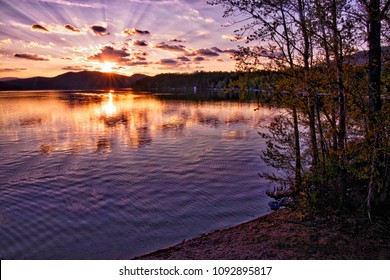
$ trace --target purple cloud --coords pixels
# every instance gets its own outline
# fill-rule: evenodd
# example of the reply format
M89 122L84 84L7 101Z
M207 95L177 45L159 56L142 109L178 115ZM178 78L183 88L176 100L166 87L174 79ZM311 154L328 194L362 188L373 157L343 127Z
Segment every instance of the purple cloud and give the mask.
M73 71L79 71L88 70L86 69L90 68L90 66L82 65L84 66L67 66L62 68L62 70Z
M216 47L211 48L212 51L219 53L227 53L233 55L237 54L239 51L234 49L230 49L222 50Z
M98 36L103 36L108 35L110 34L105 27L96 25L94 25L90 27L93 33Z
M129 36L140 35L150 35L150 32L145 30L141 30L134 28L126 28L122 33L125 35Z
M29 60L40 61L48 61L50 60L39 56L36 54L31 54L23 53L21 54L17 53L13 55L15 56L13 57L20 58Z
M228 50L223 50L223 53L225 53L229 54L234 55L238 53L239 53L239 51L234 49L226 49Z
M173 45L167 44L164 42L162 42L155 46L155 48L157 48L169 51L176 52L187 52L186 47L187 46L181 45Z
M0 72L19 72L27 70L27 68L0 68Z
M110 46L103 46L105 47L101 48L100 52L96 54L89 57L88 56L88 60L92 60L102 62L108 62L106 61L120 63L126 61L126 59L131 55L124 49L116 49Z
M124 64L127 66L145 66L149 64L149 62L145 61L129 61Z
M144 40L135 40L133 43L134 46L148 46L148 43Z
M206 59L203 57L198 57L200 56L196 57L193 59L196 63L197 62L204 61Z
M211 49L212 51L221 53L224 52L220 49L216 47L212 47Z
M184 40L178 39L174 38L174 39L169 40L169 42L179 43L183 43L186 41Z
M218 53L213 51L209 49L199 49L195 52L199 55L210 56L219 56L219 54Z
M172 59L161 59L159 63L159 64L168 65L176 65L178 62L176 60Z
M181 56L177 57L177 59L183 62L187 62L191 61L188 57L184 56Z

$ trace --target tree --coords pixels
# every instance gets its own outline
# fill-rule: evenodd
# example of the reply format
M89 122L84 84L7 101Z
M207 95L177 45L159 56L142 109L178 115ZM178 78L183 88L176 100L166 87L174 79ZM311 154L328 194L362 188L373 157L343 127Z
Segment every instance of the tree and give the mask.
M250 71L257 69L268 61L270 68L281 70L285 69L289 71L293 78L300 80L303 72L297 69L304 68L303 75L305 80L308 77L307 72L310 68L311 46L309 23L307 17L307 13L310 9L308 1L301 0L293 1L280 0L276 1L262 1L248 0L244 1L224 0L214 0L208 2L212 5L223 5L225 8L225 17L231 16L237 13L245 17L249 18L249 22L237 31L239 37L247 37L247 43L257 42L261 44L241 47L238 56L238 65L240 69ZM295 97L294 92L292 93L290 105L293 122L292 122L295 147L295 182L294 186L297 190L302 184L301 171L302 167L301 160L301 148L297 106L299 102ZM315 132L315 123L314 104L310 98L309 113L311 136L311 141L313 163L316 164L318 156ZM296 68L298 72L293 72Z
M309 192L314 189L329 188L334 187L333 197L337 198L338 207L343 207L346 200L348 183L356 181L367 182L356 174L368 168L371 174L368 186L367 208L371 208L372 194L380 188L377 184L379 171L384 170L388 171L388 157L384 151L388 148L380 138L388 138L387 132L384 128L379 134L379 117L383 124L386 120L382 111L380 75L381 71L380 44L382 39L389 40L381 31L381 22L385 23L386 29L390 24L388 13L390 0L359 0L360 6L353 0L330 0L326 1L314 0L246 0L242 1L230 0L211 0L210 5L223 5L225 9L224 17L236 17L239 21L232 23L242 25L236 32L237 37L246 38L246 43L237 55L238 69L250 72L256 69L266 68L279 71L285 77L274 84L275 94L279 91L290 114L289 120L285 117L278 120L284 126L270 125L270 136L264 136L268 142L268 148L262 158L275 167L287 167L294 170L295 180L289 180L292 190ZM368 71L360 77L360 67L347 62L349 57L355 53L360 45L364 44L364 29L362 24L368 25L367 36L369 51ZM362 147L367 147L366 152L370 160L356 154L356 148L360 143ZM367 93L360 91L367 76L369 103L363 98ZM366 134L359 133L366 122L356 122L355 119L363 120L367 114ZM285 150L288 145L290 152L280 153L278 149ZM290 161L294 153L294 165ZM270 179L275 181L276 177L272 175ZM306 161L309 153L310 164ZM280 130L286 130L284 135ZM278 140L280 145L275 145Z
M367 205L369 217L371 216L371 211L374 194L380 187L378 183L378 177L386 177L387 174L383 174L380 169L380 165L386 161L386 155L381 154L380 152L382 144L381 141L381 125L379 120L382 110L381 87L381 70L382 64L381 55L382 49L381 45L382 25L382 21L389 21L389 13L390 0L383 1L379 0L359 0L362 6L362 13L364 17L367 28L368 55L369 59L368 64L368 94L369 98L368 111L368 126L369 132L367 136L368 144L372 149L370 169L370 174L369 189L367 199Z

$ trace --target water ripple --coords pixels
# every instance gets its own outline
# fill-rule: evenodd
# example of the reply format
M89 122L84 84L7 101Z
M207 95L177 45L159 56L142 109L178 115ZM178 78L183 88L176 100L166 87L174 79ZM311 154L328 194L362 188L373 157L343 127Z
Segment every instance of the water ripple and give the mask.
M39 92L39 100L34 99L34 94L25 93L19 98L9 98L5 95L0 96L0 111L4 112L1 122L0 149L2 153L0 172L0 258L5 259L109 259L128 258L179 242L209 231L234 225L268 212L265 182L256 173L266 169L259 155L264 145L253 126L264 121L269 111L254 111L251 104L230 102L202 103L175 101L162 101L150 96L136 96L124 92L120 97L113 97L110 105L103 93L92 93L100 99L85 99L82 104L68 102L59 92ZM116 110L108 110L108 106L115 106Z

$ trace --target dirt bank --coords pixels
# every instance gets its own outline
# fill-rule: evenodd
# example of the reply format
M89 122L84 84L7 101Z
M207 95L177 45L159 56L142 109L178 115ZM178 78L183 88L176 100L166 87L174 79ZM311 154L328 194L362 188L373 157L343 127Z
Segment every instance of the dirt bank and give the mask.
M371 224L365 219L359 219L348 217L329 216L320 218L308 215L304 216L298 213L283 209L271 214L231 228L210 233L191 240L185 241L174 246L142 256L135 259L164 259L194 259L198 260L211 259L333 259L390 259L390 230L389 221L379 220L375 221Z

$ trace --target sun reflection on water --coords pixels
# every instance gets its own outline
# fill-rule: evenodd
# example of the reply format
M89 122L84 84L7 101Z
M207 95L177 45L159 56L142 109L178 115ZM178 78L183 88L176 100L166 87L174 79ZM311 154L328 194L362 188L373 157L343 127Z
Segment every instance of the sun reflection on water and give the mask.
M103 113L108 116L112 116L116 114L117 113L117 109L115 105L114 104L114 100L113 102L114 96L114 92L112 89L108 94L108 101L102 103L102 113Z
M179 138L186 134L191 134L196 130L202 133L218 133L225 139L239 139L249 137L248 129L257 130L272 114L272 110L265 108L254 113L252 104L225 102L203 102L169 101L161 100L151 95L110 90L102 94L94 92L82 93L73 93L51 92L41 99L27 96L23 98L0 98L0 112L2 116L0 120L0 127L3 133L3 140L15 142L34 141L35 150L44 155L64 151L74 154L90 150L108 153L120 145L135 149L146 146L162 138ZM245 130L235 127L245 124Z
M267 198L263 198L263 185L256 174L263 169L259 154L263 144L257 132L261 124L266 125L271 115L281 110L264 108L254 111L256 104L243 102L170 100L157 95L118 91L60 92L22 92L0 93L0 147L2 163L0 171L2 207L6 212L0 213L0 228L6 235L0 239L1 251L6 250L5 257L36 258L87 258L91 256L112 258L111 252L122 252L121 247L137 250L146 246L158 236L168 236L174 241L201 232L215 230L208 227L213 220L217 226L226 227L264 212L268 211ZM179 221L176 227L172 227L172 221ZM24 242L11 242L18 239Z

